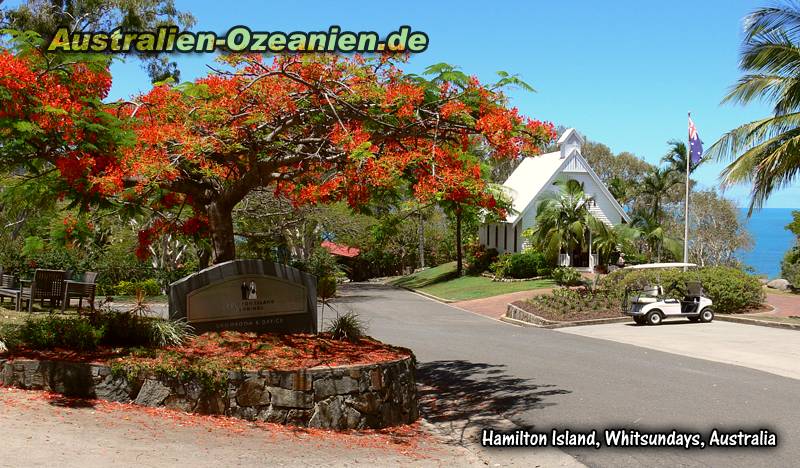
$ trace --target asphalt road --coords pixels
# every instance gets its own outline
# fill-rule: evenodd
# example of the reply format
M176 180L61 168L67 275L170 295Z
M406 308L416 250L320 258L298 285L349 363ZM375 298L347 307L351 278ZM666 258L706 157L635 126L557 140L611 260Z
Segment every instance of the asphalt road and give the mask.
M507 418L518 426L545 432L553 428L590 429L627 428L643 430L678 430L707 433L712 430L769 429L778 433L778 447L769 449L739 448L714 448L685 450L678 448L639 448L563 449L585 465L610 467L633 466L795 466L800 458L800 381L743 367L671 354L626 344L535 328L519 328L435 302L410 292L373 284L346 285L336 307L341 311L354 310L368 322L369 334L386 342L411 348L418 358L423 412L434 424L497 417Z

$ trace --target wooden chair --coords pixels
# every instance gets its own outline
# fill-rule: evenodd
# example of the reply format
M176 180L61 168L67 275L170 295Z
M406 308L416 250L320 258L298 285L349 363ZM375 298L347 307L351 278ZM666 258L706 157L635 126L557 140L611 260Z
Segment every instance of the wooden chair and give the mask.
M27 300L28 312L32 312L32 305L34 301L39 300L43 307L45 299L50 302L51 307L55 307L62 301L63 297L64 282L66 273L62 270L52 270L36 269L33 280L21 280L22 286L21 291L17 305L17 311L21 310L21 303ZM26 283L30 283L30 287L25 287Z
M90 307L92 312L94 311L96 288L96 280L99 273L93 272L85 272L80 280L68 280L64 281L64 294L62 300L62 312L64 312L71 299L75 298L79 298L79 312L82 307L82 302L84 298L89 300Z
M1 269L0 272L0 305L6 297L10 297L15 303L19 302L20 290L17 284L16 279L13 275L7 274L3 274Z

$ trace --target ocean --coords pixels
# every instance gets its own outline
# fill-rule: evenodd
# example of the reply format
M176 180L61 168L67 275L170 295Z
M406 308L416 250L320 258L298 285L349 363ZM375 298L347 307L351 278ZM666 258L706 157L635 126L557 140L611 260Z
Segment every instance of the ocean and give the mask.
M754 212L750 219L746 219L747 209L741 209L741 218L754 241L753 248L749 251L741 252L739 256L743 263L754 268L756 274L766 275L771 279L778 277L780 273L780 264L785 252L795 243L795 236L784 227L792 221L792 208L766 208Z

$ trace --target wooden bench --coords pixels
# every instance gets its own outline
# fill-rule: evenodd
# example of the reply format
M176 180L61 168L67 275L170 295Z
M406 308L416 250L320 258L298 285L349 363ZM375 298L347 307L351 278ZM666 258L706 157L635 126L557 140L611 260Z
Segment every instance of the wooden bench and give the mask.
M17 310L21 310L21 305L22 301L27 301L27 306L28 312L32 312L32 306L34 301L39 300L43 306L45 300L49 301L51 307L55 307L60 304L63 299L63 291L66 272L62 270L52 270L36 269L33 280L21 280L22 286L21 293L17 302ZM26 282L30 284L30 287L25 287Z

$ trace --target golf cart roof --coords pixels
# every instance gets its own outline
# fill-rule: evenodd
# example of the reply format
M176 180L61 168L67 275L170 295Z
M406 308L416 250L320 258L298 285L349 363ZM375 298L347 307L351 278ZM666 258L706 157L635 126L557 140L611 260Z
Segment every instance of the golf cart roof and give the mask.
M626 267L632 269L647 269L670 268L677 268L692 267L696 267L697 265L693 263L674 262L672 263L654 263L634 265Z

